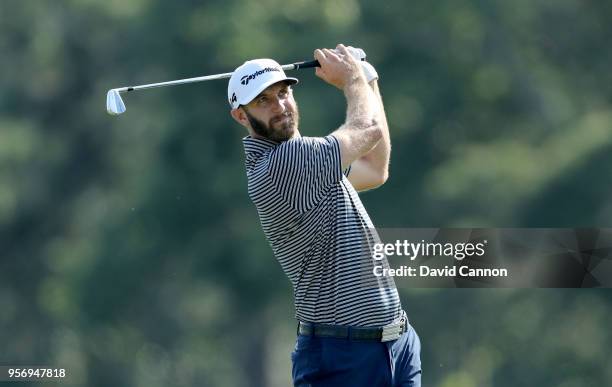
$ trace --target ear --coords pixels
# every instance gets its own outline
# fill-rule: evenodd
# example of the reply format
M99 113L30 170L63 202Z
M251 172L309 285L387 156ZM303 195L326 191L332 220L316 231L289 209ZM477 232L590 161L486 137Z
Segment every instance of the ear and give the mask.
M231 110L230 113L233 119L241 125L247 128L250 128L249 121L243 109L239 107Z

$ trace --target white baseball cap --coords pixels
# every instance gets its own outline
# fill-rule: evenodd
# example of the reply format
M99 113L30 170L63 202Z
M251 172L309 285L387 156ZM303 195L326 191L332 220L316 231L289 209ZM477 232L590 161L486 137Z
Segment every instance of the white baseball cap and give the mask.
M241 105L246 105L270 85L282 81L287 81L291 84L298 84L298 79L286 76L280 64L271 59L256 59L247 61L236 69L233 73L229 81L228 88L228 101L233 109L237 108Z

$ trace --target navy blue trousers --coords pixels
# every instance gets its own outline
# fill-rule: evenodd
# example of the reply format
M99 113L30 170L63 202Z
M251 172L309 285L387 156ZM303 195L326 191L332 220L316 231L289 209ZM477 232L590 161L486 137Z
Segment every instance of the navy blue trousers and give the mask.
M383 342L316 337L299 335L297 339L295 349L292 353L292 374L294 386L298 387L340 387L344 386L357 387L409 386L421 387L420 339L414 329L410 325L408 329L398 340Z

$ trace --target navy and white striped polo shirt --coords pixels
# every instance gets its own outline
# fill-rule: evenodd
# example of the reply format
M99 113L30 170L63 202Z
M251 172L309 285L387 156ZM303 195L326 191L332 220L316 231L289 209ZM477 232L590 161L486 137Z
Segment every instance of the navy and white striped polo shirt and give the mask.
M371 246L378 238L373 225L356 192L342 172L339 143L333 134L323 138L297 137L280 143L265 139L257 139L249 136L242 139L245 149L249 196L256 206L263 230L279 263L293 285L296 314L297 319L306 322L360 326L382 326L401 316L401 304L392 277L377 277L373 275L374 261L371 254Z

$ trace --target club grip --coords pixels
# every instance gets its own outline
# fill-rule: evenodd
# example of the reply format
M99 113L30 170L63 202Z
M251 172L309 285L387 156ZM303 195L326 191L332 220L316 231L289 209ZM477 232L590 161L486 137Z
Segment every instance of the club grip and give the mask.
M300 69L307 68L320 67L320 63L316 60L311 60L313 61L306 61L294 63L293 64L295 70ZM365 58L361 58L360 61L365 61Z
M318 60L311 60L313 61L308 61L298 62L293 64L295 69L311 68L316 67L320 67L320 62L319 64Z

